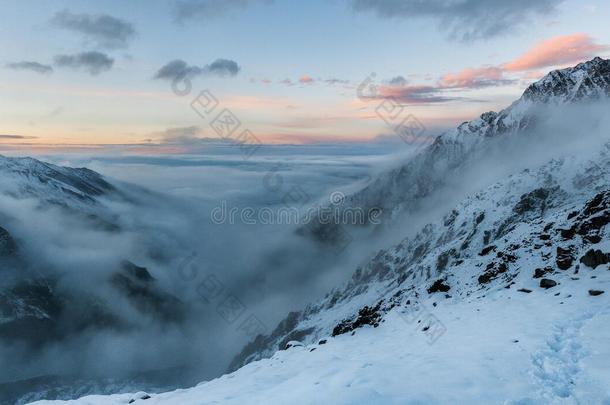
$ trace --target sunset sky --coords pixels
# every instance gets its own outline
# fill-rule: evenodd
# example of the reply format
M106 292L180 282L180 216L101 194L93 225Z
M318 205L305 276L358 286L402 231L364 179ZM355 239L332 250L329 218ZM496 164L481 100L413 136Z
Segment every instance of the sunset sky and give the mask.
M159 145L158 151L188 152L204 138L217 138L207 122L194 112L189 103L205 88L264 143L293 143L367 141L392 133L373 110L387 96L401 101L432 135L489 110L502 108L518 97L525 87L551 69L610 54L610 2L578 0L499 1L492 15L480 0L418 2L414 0L318 0L302 2L284 0L86 1L2 0L3 23L0 27L0 46L3 51L0 72L0 150L59 146L63 149L80 145ZM357 86L373 73L379 91L376 97L358 98ZM190 94L177 96L172 90L172 79L185 74L193 84Z

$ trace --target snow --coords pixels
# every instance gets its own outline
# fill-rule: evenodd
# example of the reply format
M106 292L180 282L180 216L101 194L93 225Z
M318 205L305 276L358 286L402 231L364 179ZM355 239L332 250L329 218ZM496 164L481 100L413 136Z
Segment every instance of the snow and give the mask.
M272 358L252 363L233 373L189 389L160 394L150 394L151 398L134 402L147 404L234 404L255 403L278 404L374 404L465 403L544 404L603 403L610 400L610 373L608 369L610 328L610 293L593 298L586 293L591 286L610 288L610 272L604 270L596 272L603 281L586 278L548 290L536 289L528 295L514 289L494 291L486 299L460 300L441 300L433 295L421 302L446 325L446 333L431 346L416 323L409 324L400 315L398 309L392 311L378 328L366 327L358 330L354 336L344 335L328 339L325 345L312 344L278 352ZM92 396L68 402L74 404L125 404L144 395L140 393L105 396ZM55 401L42 401L35 404L51 404Z

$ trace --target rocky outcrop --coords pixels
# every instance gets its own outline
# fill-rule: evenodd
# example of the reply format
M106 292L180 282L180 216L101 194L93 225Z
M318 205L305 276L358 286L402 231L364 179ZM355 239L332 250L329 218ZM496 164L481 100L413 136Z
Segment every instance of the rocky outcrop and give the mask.
M589 267L594 269L601 265L604 265L610 263L610 253L605 253L598 249L590 249L580 260L580 262Z
M17 245L13 238L7 230L1 227L0 228L0 259L4 257L4 258L12 256L17 252Z

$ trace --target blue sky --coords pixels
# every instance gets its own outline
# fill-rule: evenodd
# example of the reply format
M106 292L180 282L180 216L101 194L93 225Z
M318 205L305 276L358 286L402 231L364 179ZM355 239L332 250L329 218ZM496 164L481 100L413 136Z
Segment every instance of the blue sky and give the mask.
M451 1L432 0L429 7L410 8L414 0L319 0L306 2L250 0L118 1L1 1L5 22L0 28L0 45L4 51L0 71L0 109L4 147L31 147L37 145L168 144L185 149L184 139L216 136L188 105L199 90L208 89L264 142L293 143L328 141L364 141L391 132L373 113L376 100L364 101L356 98L356 86L373 71L384 95L398 96L433 134L490 109L502 108L519 95L527 84L553 68L567 66L596 55L608 56L610 4L601 1L543 0L538 2L459 0L460 7L450 8ZM81 19L109 16L130 26L135 33L117 47L100 44L100 37L57 23L58 13ZM153 79L161 67L176 59L207 72L193 75L193 94L181 97L172 93L169 80ZM99 52L113 60L112 67L92 75L76 56L85 52ZM210 73L205 68L220 58L235 62L240 68L236 75ZM517 70L504 67L533 49L538 57ZM49 67L53 73L40 73L17 64L28 61ZM182 3L198 11L178 22L176 10ZM473 27L490 28L493 32L477 33L475 38L463 39L463 32ZM389 86L388 81L400 75L405 83ZM68 63L57 63L57 55L69 56ZM453 81L442 77L453 73ZM459 76L467 68L475 69Z

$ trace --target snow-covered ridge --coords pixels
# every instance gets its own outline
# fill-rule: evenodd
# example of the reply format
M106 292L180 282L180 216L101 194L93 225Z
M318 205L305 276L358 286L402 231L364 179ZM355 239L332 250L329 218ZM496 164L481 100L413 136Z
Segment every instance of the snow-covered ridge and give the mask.
M491 140L503 135L522 132L535 121L536 107L541 104L569 104L578 101L593 101L610 94L610 61L597 58L574 67L552 72L536 83L529 86L522 97L505 110L485 113L478 119L462 124L457 128L438 137L436 141L402 166L373 181L368 187L346 199L345 206L374 207L382 208L390 220L400 216L401 212L416 209L422 201L438 192L446 183L448 178L463 169L469 161L481 156L478 152ZM325 301L288 315L270 336L261 337L244 348L243 352L234 359L229 370L234 370L252 360L270 356L289 340L304 339L309 335L314 341L321 334L328 333L342 317L364 305L375 305L365 293L371 289L368 283L375 281L379 274L385 274L396 282L404 271L408 271L414 284L421 284L435 275L434 266L421 264L421 256L431 253L426 250L430 245L444 246L455 240L455 234L438 235L431 227L426 227L411 241L405 240L400 246L407 246L412 251L399 253L399 257L382 250L368 264L357 270L351 282L342 289L333 291ZM605 172L600 172L602 167L607 167L607 150L597 157L599 161L592 165L580 161L580 166L574 164L564 167L552 161L548 167L557 167L556 171L542 168L537 181L529 180L529 186L523 189L497 190L492 188L485 197L490 205L500 205L510 207L509 201L534 190L547 188L549 181L560 182L561 175L571 182L579 182L595 173L603 179ZM480 196L459 205L457 212L469 212L470 217L462 219L478 231L484 224L475 223L479 215L471 211L478 203ZM320 319L310 320L311 313L324 313L333 320L329 323ZM352 308L340 310L335 308L335 303L346 300L352 302ZM479 236L480 240L471 254L482 248L483 236L473 232L469 239ZM515 216L510 208L501 214L507 223ZM449 248L441 255L441 262L449 261L453 254ZM572 195L580 203L593 195L580 192L579 197ZM565 184L559 189L574 192L574 187ZM504 202L495 201L494 193L501 194ZM333 235L326 229L318 233L325 235ZM398 267L392 262L396 260L401 263ZM324 224L321 228L332 226Z
M575 157L554 161L535 169L524 171L469 197L457 206L441 220L426 226L412 238L408 238L392 248L379 251L370 261L357 269L349 283L330 292L323 301L309 306L304 311L291 313L270 336L260 337L244 349L231 366L232 371L251 361L271 356L291 339L311 343L332 334L334 329L344 319L357 319L359 311L365 307L375 308L382 299L386 304L392 302L389 298L398 292L408 290L409 294L428 295L427 291L439 278L450 285L452 299L466 298L472 295L484 295L489 288L501 288L513 283L515 278L527 280L535 268L550 268L556 271L557 248L570 250L574 265L591 247L592 242L585 240L575 248L565 241L561 229L572 229L575 223L566 219L571 213L579 211L598 193L610 189L610 144L594 159ZM517 257L522 264L515 264Z
M610 96L610 60L595 58L576 66L551 72L543 78L526 89L521 98L505 109L498 112L486 112L476 119L463 123L456 128L438 136L434 142L401 166L391 170L375 179L363 189L345 198L342 208L358 207L366 209L379 209L383 213L382 222L392 222L401 212L410 211L417 208L425 198L432 197L447 184L448 174L454 174L465 167L488 145L490 140L534 129L541 113L540 108L545 107L595 101ZM316 224L311 227L314 235L330 235L330 243L337 232L331 229L334 225Z
M31 157L17 158L6 157L0 155L0 192L19 198L34 198L40 201L63 206L73 205L80 207L97 203L98 197L118 192L116 188L107 181L99 174L86 168L77 168L63 167L40 161Z

